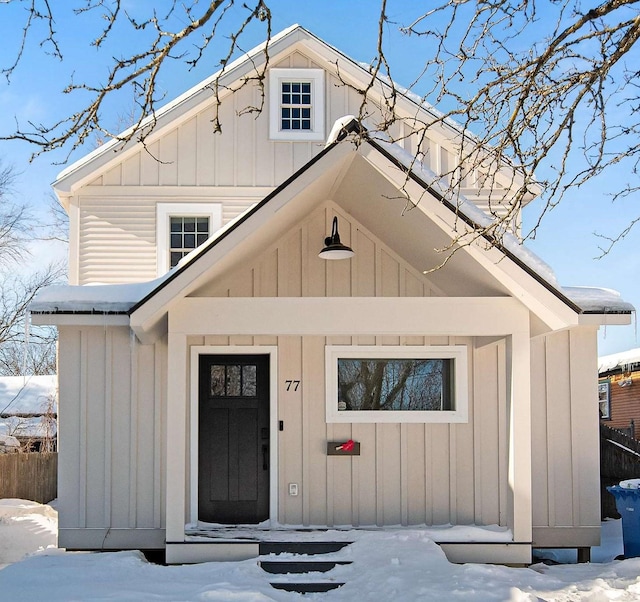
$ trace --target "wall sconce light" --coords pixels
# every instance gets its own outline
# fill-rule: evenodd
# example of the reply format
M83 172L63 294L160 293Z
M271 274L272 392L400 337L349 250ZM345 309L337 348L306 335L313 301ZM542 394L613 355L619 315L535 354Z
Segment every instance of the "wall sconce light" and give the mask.
M325 238L325 247L320 252L318 256L323 259L330 260L348 259L354 256L354 251L349 247L341 243L338 231L338 224L337 217L334 217L333 220L331 236Z

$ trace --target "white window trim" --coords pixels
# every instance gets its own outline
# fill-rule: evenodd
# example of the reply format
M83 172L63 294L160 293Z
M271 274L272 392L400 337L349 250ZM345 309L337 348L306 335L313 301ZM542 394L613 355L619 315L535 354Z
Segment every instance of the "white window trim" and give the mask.
M274 68L269 70L269 108L270 140L304 141L325 141L325 134L324 69L289 68ZM302 81L310 81L312 85L312 130L280 130L280 112L281 104L280 100L281 80Z
M170 269L169 254L170 241L169 236L169 221L170 217L209 217L209 237L222 227L222 207L221 203L209 203L158 203L156 213L156 232L157 276L165 274Z
M468 423L468 346L325 346L326 405L326 423ZM431 411L338 411L338 361L342 358L385 358L450 359L454 359L454 396L455 410Z

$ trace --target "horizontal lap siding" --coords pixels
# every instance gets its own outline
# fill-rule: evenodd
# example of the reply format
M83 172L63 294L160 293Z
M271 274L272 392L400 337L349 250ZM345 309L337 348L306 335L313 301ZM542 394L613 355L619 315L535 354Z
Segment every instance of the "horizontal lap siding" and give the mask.
M130 337L128 327L60 327L60 399L59 403L60 459L60 528L162 528L164 521L164 480L163 471L164 411L165 403L162 384L166 371L162 342L149 346L141 346Z
M476 348L472 338L415 336L342 336L268 337L268 344L278 345L278 419L284 422L284 430L279 433L279 521L286 524L337 525L506 524L506 393L505 346L503 341ZM457 344L469 346L470 421L466 424L327 424L325 420L325 345L453 345ZM435 294L426 277L395 254L349 215L340 213L341 240L355 249L356 256L348 262L316 262L316 243L328 229L337 207L329 202L258 258L197 292L198 296L429 296ZM327 457L326 441L343 441L351 438L361 443L360 457ZM208 337L204 344L260 344L257 337ZM286 380L301 380L300 391L287 391ZM300 496L288 496L288 483L299 483ZM203 344L199 338L190 344Z
M636 372L631 373L627 372L622 372L609 377L610 383L610 419L602 419L603 424L616 429L628 429L632 420L634 421L636 438L640 438L640 403L638 389L640 385L640 373ZM618 383L626 381L630 378L633 384L622 386Z
M137 282L156 278L156 263L155 204L152 199L138 200L113 198L108 200L84 197L80 206L79 268L80 284L93 283L118 283Z

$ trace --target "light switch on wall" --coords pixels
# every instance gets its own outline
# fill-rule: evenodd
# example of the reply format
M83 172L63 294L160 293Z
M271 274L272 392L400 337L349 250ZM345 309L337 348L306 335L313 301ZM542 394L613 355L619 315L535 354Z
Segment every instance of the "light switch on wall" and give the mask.
M297 496L298 494L298 484L296 483L289 483L289 495L292 496Z

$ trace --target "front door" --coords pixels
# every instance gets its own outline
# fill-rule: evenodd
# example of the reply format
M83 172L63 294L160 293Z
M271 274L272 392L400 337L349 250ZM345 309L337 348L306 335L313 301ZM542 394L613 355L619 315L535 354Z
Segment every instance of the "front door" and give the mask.
M229 524L259 523L269 517L269 355L201 355L199 362L199 459L198 476L199 521Z

